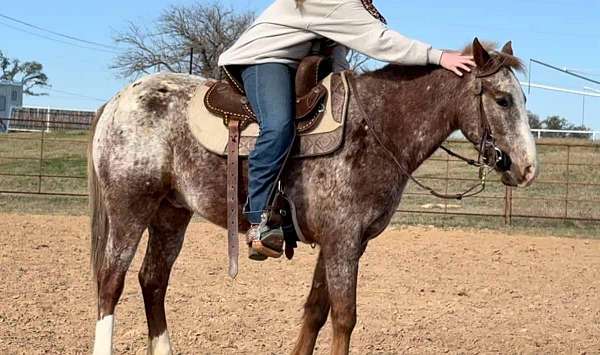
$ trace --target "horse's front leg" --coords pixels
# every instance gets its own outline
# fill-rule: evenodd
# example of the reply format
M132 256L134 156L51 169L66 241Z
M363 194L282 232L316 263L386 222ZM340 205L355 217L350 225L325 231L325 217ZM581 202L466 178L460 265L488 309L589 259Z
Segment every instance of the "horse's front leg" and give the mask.
M331 309L331 314L333 329L333 339L331 347L331 355L345 355L349 354L350 339L357 320L356 305L357 277L359 260L363 250L359 233L353 234L349 233L347 234L337 234L345 237L337 239L335 237L325 241L322 245L322 251L325 263L328 292Z
M330 308L324 259L322 251L320 252L314 273L311 290L304 307L303 324L295 347L291 355L313 355L315 344L320 330L326 322Z

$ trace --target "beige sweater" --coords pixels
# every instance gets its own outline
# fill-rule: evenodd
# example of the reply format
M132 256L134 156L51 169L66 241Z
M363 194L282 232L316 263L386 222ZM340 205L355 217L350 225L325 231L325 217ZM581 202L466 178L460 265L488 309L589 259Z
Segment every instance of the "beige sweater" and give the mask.
M231 47L219 57L219 66L234 65L245 65L278 62L276 63L296 64L311 51L311 41L325 37L341 45L335 50L337 70L346 66L345 57L348 48L354 49L375 59L396 64L413 65L440 64L442 51L433 48L429 45L406 37L390 29L366 10L360 0L306 0L301 8L296 7L296 0L275 0Z

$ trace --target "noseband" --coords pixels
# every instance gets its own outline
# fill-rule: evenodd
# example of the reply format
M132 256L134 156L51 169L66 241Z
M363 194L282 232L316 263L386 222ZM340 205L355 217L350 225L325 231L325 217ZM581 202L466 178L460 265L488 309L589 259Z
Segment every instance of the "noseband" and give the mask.
M500 149L496 144L483 103L484 88L481 79L491 76L495 74L502 69L504 63L498 63L487 70L480 72L475 75L475 94L479 99L479 113L482 133L480 142L478 146L478 159L475 160L467 158L443 146L439 147L450 155L463 161L472 166L479 168L479 182L462 193L452 194L439 193L432 188L414 178L411 173L407 172L390 149L386 147L381 138L374 130L374 126L365 110L361 101L358 96L358 90L355 82L355 78L351 76L348 78L360 113L363 117L366 124L366 128L374 137L381 147L385 150L395 163L399 171L413 181L414 183L434 196L444 199L462 200L462 199L480 194L486 189L487 177L490 172L495 169L504 172L510 170L512 163L509 155ZM385 134L381 133L386 139Z

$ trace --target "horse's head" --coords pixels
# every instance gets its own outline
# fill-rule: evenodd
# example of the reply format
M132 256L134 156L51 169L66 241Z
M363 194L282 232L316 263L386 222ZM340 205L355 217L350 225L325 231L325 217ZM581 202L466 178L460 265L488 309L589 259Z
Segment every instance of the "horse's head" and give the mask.
M473 72L469 77L469 90L472 94L471 114L460 118L460 128L463 134L479 148L484 159L498 171L502 174L502 180L504 184L512 186L527 186L531 184L538 174L538 166L535 142L530 130L526 106L526 99L520 84L513 71L522 69L522 64L519 59L514 56L511 43L507 43L500 51L485 48L476 38L472 46L465 49L465 54L472 54L478 67Z

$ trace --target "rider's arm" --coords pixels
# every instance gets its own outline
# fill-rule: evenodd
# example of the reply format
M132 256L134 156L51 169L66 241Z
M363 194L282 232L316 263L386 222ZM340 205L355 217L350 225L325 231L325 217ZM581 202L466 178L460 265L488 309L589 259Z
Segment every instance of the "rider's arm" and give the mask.
M351 0L339 4L328 16L312 19L308 26L308 30L335 41L345 46L356 50L378 60L392 63L410 65L419 65L434 64L439 65L443 52L433 48L429 45L413 39L408 38L391 29L374 17L365 9L360 0Z

